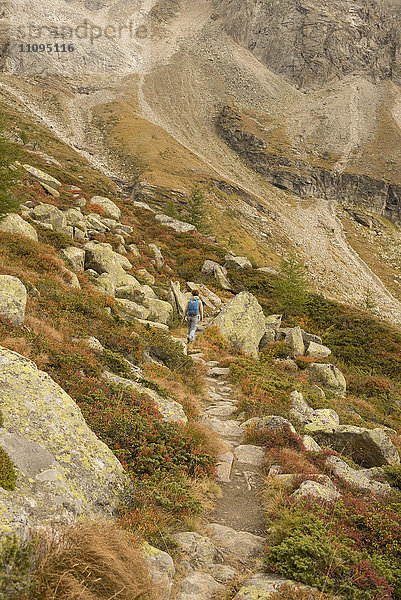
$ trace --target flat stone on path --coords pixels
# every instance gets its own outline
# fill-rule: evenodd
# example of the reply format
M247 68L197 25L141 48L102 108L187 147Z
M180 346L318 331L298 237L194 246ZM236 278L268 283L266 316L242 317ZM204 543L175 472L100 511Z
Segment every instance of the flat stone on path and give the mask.
M264 549L264 538L245 531L236 531L233 529L217 523L212 523L206 526L207 531L212 540L225 550L229 552L238 558L245 561L258 554L262 553Z
M205 537L195 532L183 532L181 533L172 534L171 537L178 545L183 552L188 555L188 559L198 565L205 565L212 564L216 553L216 547L208 537Z
M243 431L238 424L238 422L233 420L223 421L215 417L208 417L206 416L202 418L202 422L213 431L223 437L240 437L243 435Z
M256 466L262 466L264 462L265 454L264 448L258 446L252 445L241 445L234 449L234 453L235 457L239 462Z
M218 462L216 468L217 478L216 476L217 481L224 483L230 483L230 477L234 456L230 451L218 456Z
M225 376L230 374L230 369L228 368L214 367L208 371L207 375L210 377L220 377Z
M208 408L204 411L204 415L208 417L210 416L221 417L228 417L232 416L236 409L232 404L226 404L222 402L219 406L213 406Z

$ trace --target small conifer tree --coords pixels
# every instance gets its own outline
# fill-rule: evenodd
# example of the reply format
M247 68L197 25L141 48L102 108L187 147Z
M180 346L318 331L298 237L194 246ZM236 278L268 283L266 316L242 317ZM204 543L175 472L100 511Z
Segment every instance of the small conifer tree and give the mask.
M297 258L293 252L288 259L282 259L277 277L273 285L273 295L275 299L277 310L287 315L301 312L305 305L308 298L307 285L304 266Z
M192 189L188 203L188 208L187 212L185 216L185 221L193 225L202 233L210 233L210 227L206 220L206 215L204 205L204 193L197 183Z

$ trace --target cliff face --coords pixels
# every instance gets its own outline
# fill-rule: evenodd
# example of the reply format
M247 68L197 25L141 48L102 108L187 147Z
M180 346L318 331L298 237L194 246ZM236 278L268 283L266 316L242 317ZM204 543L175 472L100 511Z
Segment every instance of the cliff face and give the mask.
M400 5L390 0L338 0L327 2L315 0L214 0L215 13L222 19L224 30L236 41L252 51L255 56L275 72L302 88L321 85L335 78L341 78L350 74L362 75L376 81L390 78L399 83L401 75Z
M315 197L355 204L374 211L396 223L401 224L401 186L393 184L364 175L344 172L337 172L321 166L313 165L303 160L287 156L271 149L269 143L250 132L246 129L239 113L229 107L225 107L221 112L217 120L216 126L219 134L226 142L251 168L265 176L269 182L278 187L300 196Z

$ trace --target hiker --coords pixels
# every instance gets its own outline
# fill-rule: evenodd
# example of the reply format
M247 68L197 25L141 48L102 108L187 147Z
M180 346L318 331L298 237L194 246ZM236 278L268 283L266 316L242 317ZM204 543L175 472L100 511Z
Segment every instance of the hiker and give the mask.
M192 296L189 300L183 316L183 322L186 316L187 317L188 327L187 345L188 344L193 341L197 327L198 321L203 319L203 305L201 300L199 297L199 292L196 288L192 292Z

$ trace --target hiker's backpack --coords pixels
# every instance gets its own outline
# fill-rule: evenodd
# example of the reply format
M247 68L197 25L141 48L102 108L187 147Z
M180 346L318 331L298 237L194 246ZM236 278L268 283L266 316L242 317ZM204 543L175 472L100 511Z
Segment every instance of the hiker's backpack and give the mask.
M189 301L187 314L189 315L187 316L194 316L198 315L199 309L199 299L195 299L191 298Z

